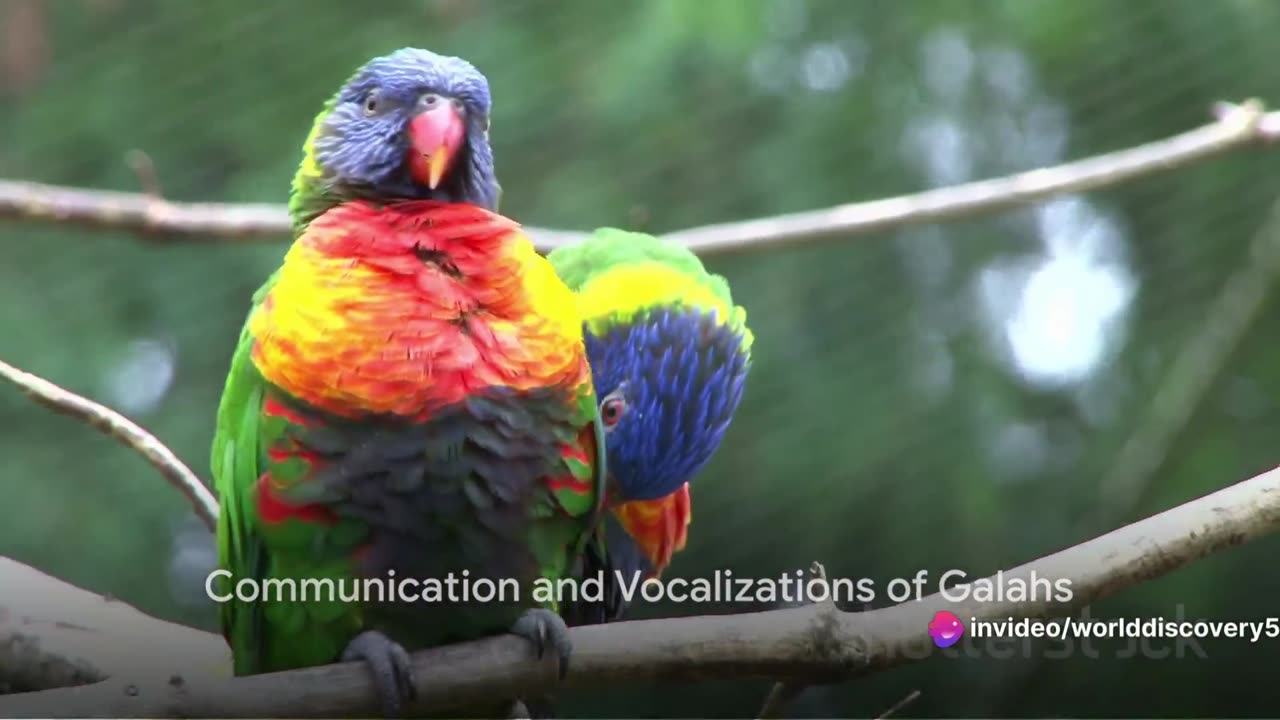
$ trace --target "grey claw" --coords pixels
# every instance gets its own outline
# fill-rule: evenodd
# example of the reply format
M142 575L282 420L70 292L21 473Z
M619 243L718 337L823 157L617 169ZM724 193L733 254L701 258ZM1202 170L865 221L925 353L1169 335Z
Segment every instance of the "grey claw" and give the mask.
M534 645L536 655L540 660L545 656L548 645L553 646L558 656L559 676L561 680L567 675L572 649L572 643L566 623L559 615L548 610L539 608L526 611L512 627L511 632L527 639Z
M412 680L412 662L405 648L377 631L366 631L355 637L344 650L341 658L344 662L363 661L368 665L373 675L382 702L384 713L389 718L400 717L404 704L417 696Z

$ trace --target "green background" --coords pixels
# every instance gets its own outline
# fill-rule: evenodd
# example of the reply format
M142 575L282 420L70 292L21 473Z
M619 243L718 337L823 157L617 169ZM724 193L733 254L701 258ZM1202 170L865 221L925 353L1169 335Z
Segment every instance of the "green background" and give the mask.
M1030 169L1161 138L1205 123L1214 100L1280 99L1276 54L1280 4L1271 0L1040 0L915 2L762 0L330 2L3 0L0 16L0 177L137 191L127 152L145 150L169 199L283 202L312 115L349 72L369 57L409 44L467 57L489 76L495 99L492 134L506 213L530 225L577 229L613 225L656 232L871 199ZM1274 155L1254 148L1092 195L1067 197L980 219L707 260L729 279L758 339L747 396L721 451L695 485L691 544L672 569L676 576L771 576L822 560L834 576L877 580L959 568L975 576L1026 562L1275 466L1280 319L1273 307L1212 309L1238 288L1271 289L1249 245L1280 242L1269 212L1279 193ZM0 357L130 414L205 475L215 405L250 294L280 260L286 242L200 244L10 222L0 225ZM168 619L214 629L214 609L201 590L213 545L186 505L143 461L91 430L1 391L0 552ZM1047 658L1039 645L1009 658L939 658L847 685L806 691L789 709L802 716L876 715L915 688L924 692L907 716L1219 716L1276 713L1278 642L1203 641L1206 658L1116 658L1124 643L1099 643L1101 657ZM1091 616L1256 620L1276 613L1275 539L1221 554L1088 609ZM562 711L576 716L751 717L767 692L767 683L705 683L571 693ZM639 603L637 617L763 609ZM1246 327L1239 341L1210 331L1222 321Z

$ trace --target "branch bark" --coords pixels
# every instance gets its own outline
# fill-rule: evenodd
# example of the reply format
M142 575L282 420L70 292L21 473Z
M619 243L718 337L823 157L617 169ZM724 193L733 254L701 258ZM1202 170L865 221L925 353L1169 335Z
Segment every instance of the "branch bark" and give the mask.
M1141 177L1168 172L1248 146L1273 143L1280 135L1280 112L1264 113L1260 103L1252 100L1241 104L1218 103L1214 108L1216 122L1165 139L1056 166L909 195L759 219L710 225L669 233L667 237L684 243L702 255L740 253L863 235L909 225L933 223L1007 210L1055 195L1098 190ZM135 232L148 239L203 241L285 239L291 228L284 205L274 204L180 203L145 194L90 190L19 181L0 181L0 218L75 225L93 229ZM542 252L581 240L584 233L531 227L526 230Z
M216 635L151 617L118 600L81 589L26 565L0 556L0 588L5 589L0 600L0 679L11 691L38 690L83 684L134 674L168 677L175 658L182 658L185 665L230 677L230 655L224 642Z
M212 530L217 526L218 502L202 481L166 446L152 434L118 412L62 388L47 380L0 361L0 378L14 385L34 401L56 412L79 420L113 438L123 445L135 451L160 472L165 479L185 496L203 522Z
M1123 589L1166 574L1213 554L1280 530L1280 470L1276 469L1076 546L989 578L1007 588L1014 578L1027 582L1033 577L1071 580L1071 599L1040 597L1021 601L953 602L939 594L896 606L864 612L843 612L827 603L766 612L639 621L573 628L574 656L565 685L597 687L613 683L745 677L815 684L850 679L929 657L935 651L925 629L936 611L948 609L962 618L1048 617L1067 614ZM377 713L378 701L366 669L358 664L336 664L271 674L227 679L207 671L171 671L147 677L115 677L96 684L0 697L0 715L8 717L328 717ZM526 642L509 635L415 653L413 678L421 709L443 710L468 706L497 697L521 696L555 686L555 658L536 663ZM162 644L171 668L192 668L199 648L218 640L190 637ZM171 627L138 627L133 647L152 648Z

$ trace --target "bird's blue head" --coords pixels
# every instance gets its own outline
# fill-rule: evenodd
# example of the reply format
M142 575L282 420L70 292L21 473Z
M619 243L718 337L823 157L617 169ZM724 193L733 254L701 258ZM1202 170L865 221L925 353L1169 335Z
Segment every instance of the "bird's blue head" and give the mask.
M741 400L749 359L742 335L732 325L722 322L716 310L685 306L656 306L641 310L611 325L601 324L586 336L586 347L600 404L600 416L605 427L609 467L618 500L654 500L674 493L697 474L717 450Z
M351 199L388 200L434 199L470 203L495 211L501 191L496 179L489 135L491 103L488 79L467 61L415 48L405 48L372 60L356 71L318 115L304 147L304 158L294 180L289 210L298 228L331 207Z
M683 246L643 234L603 228L581 243L557 249L547 256L559 276L576 294L585 325L585 343L606 435L612 501L656 500L670 495L692 479L716 452L742 397L753 337L745 322L745 311L734 304L725 278L708 273L697 256Z
M683 246L643 234L602 227L581 243L556 249L547 256L560 278L575 292L584 322L584 338L606 436L611 515L607 520L609 554L618 569L659 576L686 541L691 517L690 482L716 452L740 403L751 360L752 337L743 308L734 305L726 279L707 272L696 255Z

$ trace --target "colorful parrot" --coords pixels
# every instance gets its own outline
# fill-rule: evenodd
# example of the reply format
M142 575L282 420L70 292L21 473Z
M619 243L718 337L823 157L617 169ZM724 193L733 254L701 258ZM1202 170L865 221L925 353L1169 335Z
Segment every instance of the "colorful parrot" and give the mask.
M685 547L691 514L689 483L715 453L741 400L751 361L752 332L747 326L745 309L734 305L726 279L709 273L695 254L683 246L640 233L605 228L596 231L585 242L556 249L547 256L557 273L576 294L606 437L609 476L609 510L604 521L606 557L587 572L620 571L624 578L661 576L673 554ZM625 610L625 603L614 587L604 604L580 603L563 609L571 625L616 620Z
M499 195L488 138L490 99L487 78L463 60L408 47L367 63L324 105L305 144L289 207L297 235L281 266L256 294L236 350L218 413L211 463L221 504L217 539L224 594L246 577L269 589L272 581L292 581L296 590L250 601L238 598L221 606L221 623L239 676L358 659L370 666L389 716L413 696L408 651L510 631L531 640L539 657L554 648L564 674L572 650L555 602L540 608L530 592L540 577L553 583L571 570L596 536L604 495L605 441L588 363L577 299L514 222L494 213ZM518 599L409 601L393 581L458 579L518 582ZM381 590L370 590L369 578L385 580Z

